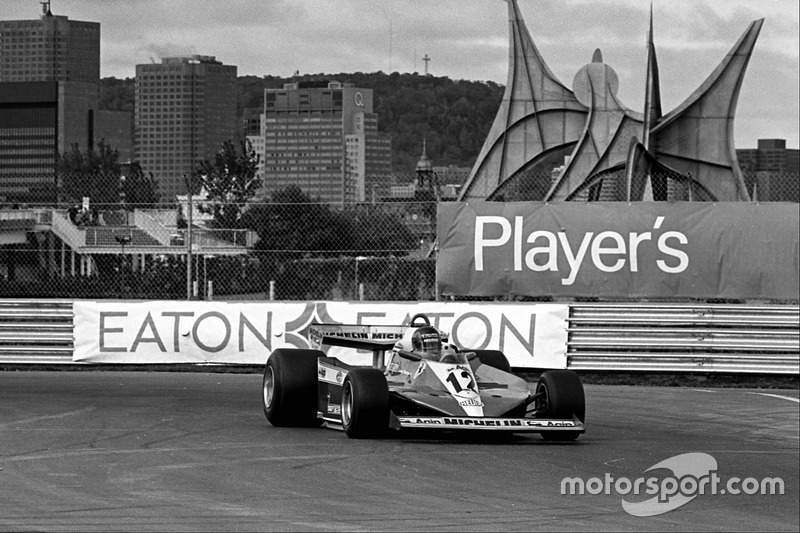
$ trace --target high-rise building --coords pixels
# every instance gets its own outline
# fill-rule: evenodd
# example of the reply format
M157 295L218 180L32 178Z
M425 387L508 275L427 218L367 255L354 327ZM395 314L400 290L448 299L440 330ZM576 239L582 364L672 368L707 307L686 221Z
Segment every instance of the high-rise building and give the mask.
M56 170L58 143L57 138L59 102L57 82L16 82L12 83L0 83L0 202L40 204L56 202Z
M45 81L61 81L84 82L96 84L100 77L100 23L70 20L65 16L54 16L50 10L49 2L43 2L43 13L39 19L30 20L0 21L0 43L2 50L0 57L0 82Z
M39 19L27 20L0 21L0 139L0 200L32 203L56 201L56 163L58 153L65 153L75 144L82 150L94 148L96 134L94 121L98 103L100 71L100 23L69 20L66 16L53 16L48 2L43 2L43 12Z
M295 184L312 198L325 202L346 202L372 200L373 186L391 173L391 141L388 135L378 132L378 117L373 111L373 90L333 81L286 83L283 89L266 89L261 127L264 149L262 156L264 171L264 182L261 194L268 197L276 191Z
M738 161L749 191L754 200L765 201L781 201L796 202L800 201L800 150L786 148L786 141L782 139L759 139L755 149L736 149Z
M237 126L236 112L237 100L236 91L237 67L223 64L211 56L163 57L161 63L136 65L135 94L135 154L144 171L151 172L159 183L159 190L162 201L173 201L177 195L186 193L185 177L190 176L202 160L212 160L224 141L235 141Z

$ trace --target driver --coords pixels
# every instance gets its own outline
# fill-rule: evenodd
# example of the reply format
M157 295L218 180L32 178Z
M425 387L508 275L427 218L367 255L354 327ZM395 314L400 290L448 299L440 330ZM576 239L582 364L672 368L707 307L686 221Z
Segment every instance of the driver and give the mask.
M423 358L428 360L439 361L442 351L442 343L440 335L437 329L431 326L424 326L416 329L412 336L411 342L412 344L412 351Z

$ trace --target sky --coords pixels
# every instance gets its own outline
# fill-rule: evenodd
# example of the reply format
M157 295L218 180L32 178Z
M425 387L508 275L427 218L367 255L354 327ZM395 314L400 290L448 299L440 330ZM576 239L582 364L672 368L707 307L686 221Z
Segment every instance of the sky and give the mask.
M221 63L237 66L238 75L289 77L298 70L302 74L367 72L426 72L424 58L427 54L429 75L506 84L508 64L508 22L506 1L498 0L51 0L52 14L101 24L101 77L133 78L136 65L159 61L164 57L199 54L216 57ZM663 112L669 112L683 102L710 75L754 19L765 19L746 73L737 103L734 135L736 148L756 148L758 138L786 139L788 148L798 148L800 124L800 7L797 0L652 0L654 39L658 57ZM616 71L620 85L618 96L628 108L641 112L644 100L646 49L651 0L517 0L524 21L547 65L564 85L571 88L574 75L591 60L594 49L601 48L604 62ZM0 0L0 20L36 19L41 12L40 0Z

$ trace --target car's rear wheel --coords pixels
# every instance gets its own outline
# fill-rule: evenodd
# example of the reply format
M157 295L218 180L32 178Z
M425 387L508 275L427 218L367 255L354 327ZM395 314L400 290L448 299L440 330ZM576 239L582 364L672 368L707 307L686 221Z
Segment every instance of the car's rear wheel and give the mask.
M317 418L317 359L325 354L320 351L295 349L277 349L270 354L265 367L262 384L262 406L267 419L273 426L300 427L317 426L321 424L321 420Z
M508 373L511 373L511 367L509 362L503 352L496 350L474 350L474 352L482 364L501 370Z
M374 368L356 368L349 371L343 383L342 400L342 422L345 433L351 438L379 438L385 436L389 428L389 392L385 376L381 370Z
M575 417L583 423L585 416L585 396L583 386L577 374L570 370L550 370L541 374L537 383L535 407L538 417L553 419L571 419ZM577 439L581 432L574 431L559 431L557 432L543 432L542 437L546 440L552 440L571 441Z

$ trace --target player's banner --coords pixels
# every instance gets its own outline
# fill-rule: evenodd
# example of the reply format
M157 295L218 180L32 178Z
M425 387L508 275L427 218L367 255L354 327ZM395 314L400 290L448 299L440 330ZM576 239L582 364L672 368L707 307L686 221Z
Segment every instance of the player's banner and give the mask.
M437 279L442 294L477 296L544 296L563 297L797 300L800 296L798 231L800 206L787 203L706 203L686 202L668 203L570 202L548 203L455 202L439 204Z
M312 323L388 326L408 324L411 317L418 313L426 314L434 326L448 334L451 342L466 349L498 349L504 352L512 366L523 368L566 368L566 353L568 306L560 304L429 302L366 303L362 302L257 302L151 301L98 301L76 300L74 304L74 362L143 364L158 363L237 364L262 365L275 348L310 348L313 344L309 331ZM373 359L368 352L353 357L352 350L335 348L337 356L348 362L367 364Z

